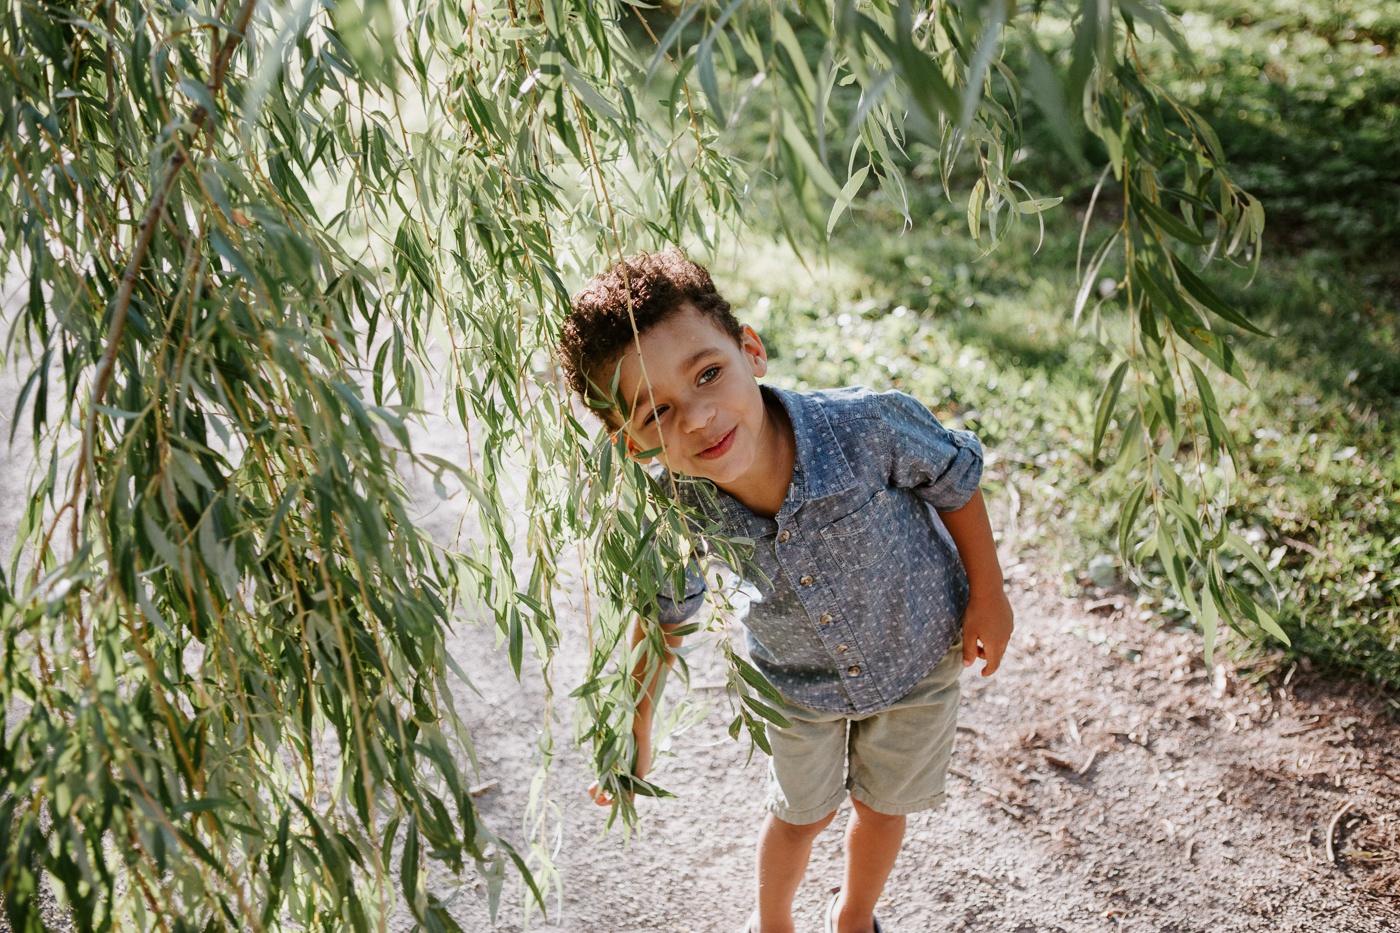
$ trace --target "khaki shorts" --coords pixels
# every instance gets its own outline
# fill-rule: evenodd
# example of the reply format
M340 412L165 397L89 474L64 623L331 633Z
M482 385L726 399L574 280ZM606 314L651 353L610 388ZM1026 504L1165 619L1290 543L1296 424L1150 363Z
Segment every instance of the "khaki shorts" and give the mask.
M792 725L786 729L769 726L771 753L766 808L781 820L796 825L816 822L834 811L848 794L880 814L903 815L940 806L945 800L945 782L955 733L963 655L958 641L934 670L889 708L863 716L820 712L789 704L781 710Z

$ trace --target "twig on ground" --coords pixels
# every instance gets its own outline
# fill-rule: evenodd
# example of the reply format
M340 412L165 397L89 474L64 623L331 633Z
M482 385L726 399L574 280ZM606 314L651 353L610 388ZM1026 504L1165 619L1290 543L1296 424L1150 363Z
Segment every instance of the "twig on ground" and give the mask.
M1281 540L1285 543L1291 546L1304 551L1316 557L1321 557L1323 556L1320 550L1309 543L1287 536L1282 536Z
M1341 818L1353 807L1354 801L1349 800L1338 809L1331 820L1326 831L1325 842L1326 857L1329 864L1335 864L1334 835Z
M1099 753L1098 750L1092 750L1087 760L1077 769L1076 774L1079 776L1084 776L1092 768Z
M990 798L987 803L996 807L1018 821L1024 820L1026 816L1025 812L1018 809L999 799L999 793L994 790L986 788L979 788L979 790Z
M478 785L470 788L469 793L472 798L480 797L500 784L498 780L493 779Z
M1290 737L1306 733L1323 727L1329 724L1320 717L1315 717L1313 722L1302 725L1297 728L1284 731L1279 733L1279 737Z

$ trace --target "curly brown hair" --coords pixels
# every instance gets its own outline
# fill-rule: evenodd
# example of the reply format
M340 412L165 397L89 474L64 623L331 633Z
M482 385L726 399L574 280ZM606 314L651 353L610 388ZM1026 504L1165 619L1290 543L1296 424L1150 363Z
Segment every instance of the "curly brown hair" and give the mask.
M672 247L660 253L641 252L627 258L590 280L571 300L572 310L563 323L558 354L571 388L583 400L607 401L595 390L611 381L603 375L605 368L613 364L634 340L633 321L638 335L667 320L688 304L713 320L717 327L742 344L742 327L732 313L730 303L718 294L708 269L687 259L680 249ZM620 427L622 420L613 408L602 408L598 413L611 428Z

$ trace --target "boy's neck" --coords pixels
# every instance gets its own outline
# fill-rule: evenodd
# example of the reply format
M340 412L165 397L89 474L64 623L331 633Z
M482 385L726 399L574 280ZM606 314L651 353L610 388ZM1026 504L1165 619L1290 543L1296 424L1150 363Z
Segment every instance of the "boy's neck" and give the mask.
M763 397L765 416L761 433L760 454L746 473L734 481L719 487L757 515L772 517L779 512L790 488L796 461L796 445L794 429L785 407L775 396L765 393Z

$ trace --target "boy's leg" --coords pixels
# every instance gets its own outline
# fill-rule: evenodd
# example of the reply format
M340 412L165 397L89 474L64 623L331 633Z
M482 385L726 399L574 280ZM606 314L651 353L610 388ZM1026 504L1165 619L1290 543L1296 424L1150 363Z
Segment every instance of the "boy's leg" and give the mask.
M811 711L785 703L782 711L790 726L770 728L768 735L772 752L769 762L769 783L766 808L769 812L760 831L757 858L759 933L792 933L793 923L791 911L794 895L804 874L814 839L832 820L839 805L846 796L846 770L847 722L844 716Z
M853 798L853 811L846 834L846 859L837 917L837 933L873 933L874 909L901 848L906 824L906 816L879 813Z
M946 778L955 732L961 662L960 645L955 645L931 673L887 709L851 723L850 750L850 794L855 809L847 836L845 879L837 916L837 933L870 933L875 905L892 869L905 833L906 815L942 805Z
M757 856L758 916L758 933L789 933L793 931L792 905L796 891L805 873L814 840L833 821L834 811L815 823L805 824L788 823L771 814L767 815L760 831Z

